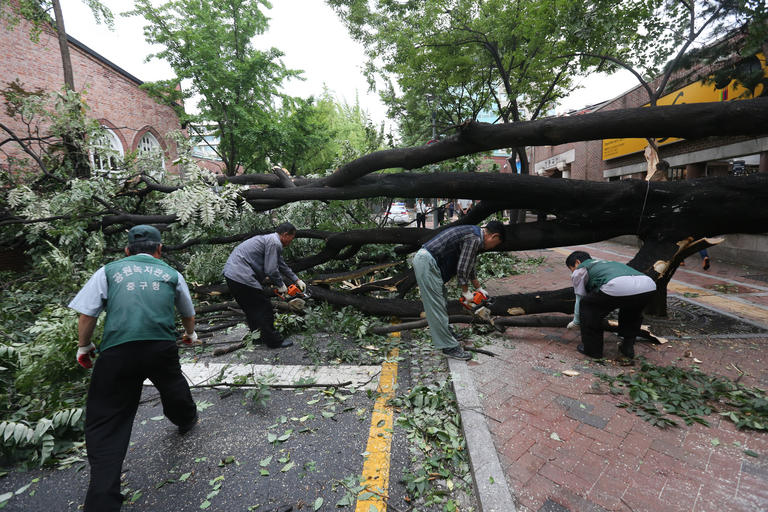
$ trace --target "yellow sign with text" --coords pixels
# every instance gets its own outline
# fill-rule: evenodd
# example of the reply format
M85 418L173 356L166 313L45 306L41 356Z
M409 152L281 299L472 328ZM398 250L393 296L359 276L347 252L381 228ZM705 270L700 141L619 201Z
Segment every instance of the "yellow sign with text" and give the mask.
M743 99L750 99L752 96L747 89L737 84L734 79L725 89L715 89L714 85L707 85L697 82L677 90L660 98L657 102L658 106L694 103L729 101ZM602 147L602 159L607 160L638 152L644 151L649 142L643 138L624 138L622 139L604 139ZM668 137L657 139L657 145L661 146L684 140L679 138ZM757 54L766 75L768 77L765 59L761 54ZM756 90L757 96L762 91ZM650 104L646 103L644 107Z

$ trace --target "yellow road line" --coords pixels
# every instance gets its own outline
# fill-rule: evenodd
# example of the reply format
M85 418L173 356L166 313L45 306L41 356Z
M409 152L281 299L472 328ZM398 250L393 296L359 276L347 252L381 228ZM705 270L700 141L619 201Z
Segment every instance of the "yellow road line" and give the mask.
M371 420L371 426L366 450L367 456L364 463L362 475L364 488L358 496L355 512L386 512L387 507L385 499L388 495L391 447L393 431L394 413L393 408L387 405L388 401L393 398L397 381L397 373L398 367L396 359L400 351L396 348L392 348L388 354L386 360L382 365L378 391L379 395L375 402ZM399 338L400 332L391 333L390 337Z

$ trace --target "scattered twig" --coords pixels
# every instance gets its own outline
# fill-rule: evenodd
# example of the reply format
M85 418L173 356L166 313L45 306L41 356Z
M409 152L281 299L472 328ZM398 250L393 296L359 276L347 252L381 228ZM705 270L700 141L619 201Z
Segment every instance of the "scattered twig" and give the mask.
M225 347L217 348L214 350L212 355L215 357L230 353L243 348L246 347L247 343L243 341L241 342L232 344Z
M497 357L497 354L487 350L472 347L464 346L463 348L465 351L474 352L486 355L493 357Z
M190 389L213 388L221 387L236 388L249 388L265 386L277 389L295 389L318 388L325 388L346 387L352 385L353 381L346 381L332 384L313 383L291 384L252 383L250 384L223 383L200 384L190 385Z

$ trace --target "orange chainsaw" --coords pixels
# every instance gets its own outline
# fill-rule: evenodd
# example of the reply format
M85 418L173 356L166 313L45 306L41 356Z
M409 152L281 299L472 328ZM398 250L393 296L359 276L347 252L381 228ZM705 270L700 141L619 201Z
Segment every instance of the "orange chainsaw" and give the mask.
M494 300L483 293L479 291L475 291L471 300L467 300L463 295L460 298L460 302L463 307L471 312L473 315L478 317L487 322L491 322L491 313L490 306L493 304Z
M310 296L309 292L307 291L302 292L299 287L292 283L283 294L276 289L272 290L279 300L286 302L291 308L297 311L303 311L307 300Z

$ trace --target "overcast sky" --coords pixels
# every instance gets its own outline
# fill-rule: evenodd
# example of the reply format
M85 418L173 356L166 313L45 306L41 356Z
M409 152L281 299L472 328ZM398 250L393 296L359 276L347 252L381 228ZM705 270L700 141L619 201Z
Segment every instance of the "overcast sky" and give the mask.
M344 26L323 0L272 0L273 8L266 13L271 18L269 31L254 42L258 48L276 47L285 53L283 61L288 68L304 70L305 81L292 81L287 83L286 92L291 95L304 97L320 94L325 84L338 99L353 103L358 96L361 105L377 124L385 119L385 110L376 93L368 93L368 84L362 73L365 57L361 46L350 38ZM91 13L81 0L61 0L67 33L144 82L171 78L175 75L169 65L154 59L148 63L144 62L146 56L156 50L144 41L142 19L121 17L119 13L130 9L134 2L123 0L102 0L115 14L115 31L109 31L105 26L95 25ZM594 76L581 80L583 88L557 108L558 114L612 98L637 84L629 73L610 77Z

